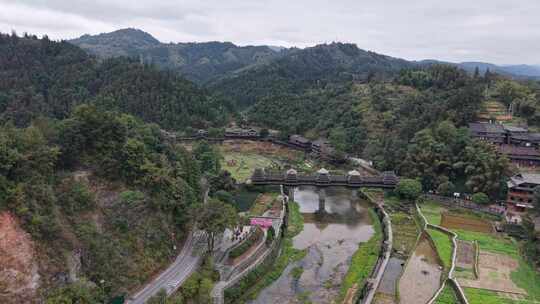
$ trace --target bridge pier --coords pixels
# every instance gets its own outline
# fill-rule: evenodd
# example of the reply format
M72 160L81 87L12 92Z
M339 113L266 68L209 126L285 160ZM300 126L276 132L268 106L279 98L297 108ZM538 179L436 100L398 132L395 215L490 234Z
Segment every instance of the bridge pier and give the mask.
M351 196L353 200L357 200L358 198L358 190L357 188L353 188L351 191Z
M288 194L289 202L293 202L294 200L294 196L295 188L297 187L291 186L286 187L288 188Z
M319 198L319 207L317 212L320 213L324 213L326 212L325 208L326 194L326 189L323 187L317 187L317 191Z

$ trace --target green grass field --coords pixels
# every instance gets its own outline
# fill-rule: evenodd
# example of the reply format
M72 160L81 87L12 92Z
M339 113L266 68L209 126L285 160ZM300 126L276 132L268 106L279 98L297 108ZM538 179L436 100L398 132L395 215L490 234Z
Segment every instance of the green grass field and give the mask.
M477 241L481 250L483 250L512 257L518 260L520 264L519 268L515 271L511 273L511 280L519 287L525 290L529 295L523 299L511 299L492 291L472 288L465 288L465 292L470 304L511 304L540 303L540 273L536 272L531 265L524 261L519 252L519 244L514 240L510 238L492 234L456 229L454 232L458 234L458 239L469 241ZM437 206L436 201L421 205L421 209L428 221L433 224L440 224L440 214L443 208L442 206ZM469 217L474 217L487 219L488 216L479 215L474 213L463 211L463 215ZM437 245L436 239L439 237L433 235L430 230L430 234ZM437 250L444 253L447 249L439 250L439 245Z
M469 231L463 230L454 230L454 232L458 234L458 238L462 240L469 241L477 240L481 250L484 250L496 253L500 253L515 257L519 257L518 246L513 240L498 236L494 234L489 234L478 232Z
M441 205L435 202L431 201L427 201L419 206L423 214L429 223L435 225L440 225L441 223L442 214L446 209Z
M223 158L221 161L221 167L225 170L229 171L233 177L239 182L244 182L250 178L256 168L263 168L270 167L274 163L278 161L265 156L250 153L232 152L222 152ZM235 161L235 166L229 166L228 163L230 161Z
M451 240L448 235L438 230L434 229L428 229L427 231L431 237L435 244L436 249L441 259L446 270L449 270L452 262L452 258L453 248Z
M454 289L448 284L450 283L446 283L445 287L442 292L437 298L435 302L435 304L458 304L460 303L457 299Z
M502 297L498 294L496 292L482 289L468 288L464 288L465 294L470 304L510 304L521 303L507 298Z

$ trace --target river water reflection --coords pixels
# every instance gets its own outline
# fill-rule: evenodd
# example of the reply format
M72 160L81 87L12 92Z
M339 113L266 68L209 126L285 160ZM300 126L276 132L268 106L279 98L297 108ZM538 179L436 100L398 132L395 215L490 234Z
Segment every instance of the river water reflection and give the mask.
M305 258L288 266L279 278L260 293L257 299L251 302L256 304L271 303L299 303L309 300L314 303L332 303L339 293L341 283L346 273L352 256L358 248L359 243L367 241L372 236L374 232L369 215L367 211L368 205L366 201L351 197L351 189L339 188L326 188L326 201L325 212L319 212L319 198L315 187L298 187L295 192L295 201L299 203L301 212L304 218L304 230L292 240L296 249L306 249L307 253ZM299 278L294 278L291 274L292 269L300 267L304 270Z

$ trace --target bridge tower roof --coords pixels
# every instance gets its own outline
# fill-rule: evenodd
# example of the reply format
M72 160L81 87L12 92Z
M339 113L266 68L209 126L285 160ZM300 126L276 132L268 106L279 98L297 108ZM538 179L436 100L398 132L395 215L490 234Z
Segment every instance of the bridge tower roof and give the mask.
M287 170L286 174L289 175L297 175L297 171L296 170L291 168L292 169Z
M350 176L359 176L361 175L360 172L359 172L356 170L351 170L353 171L349 171L348 174Z
M322 168L316 172L319 174L323 174L325 175L329 174L329 171L324 168Z

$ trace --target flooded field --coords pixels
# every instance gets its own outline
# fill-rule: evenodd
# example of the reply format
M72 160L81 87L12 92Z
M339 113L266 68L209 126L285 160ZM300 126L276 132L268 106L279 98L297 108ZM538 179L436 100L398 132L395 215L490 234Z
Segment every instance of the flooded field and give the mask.
M374 233L368 212L368 203L351 197L351 191L343 188L334 188L326 189L326 201L324 213L319 210L319 197L314 187L299 187L295 192L295 201L299 203L304 219L304 230L293 239L294 247L307 250L306 256L301 260L288 266L279 278L272 284L261 292L256 300L249 302L254 304L279 303L302 303L308 301L315 303L332 303L339 293L341 282L347 271L352 256L357 249L359 243L367 241Z
M410 259L400 280L399 284L400 304L423 304L429 301L440 287L440 283L442 272L442 268L438 260L436 251L426 237L422 237L419 243Z

